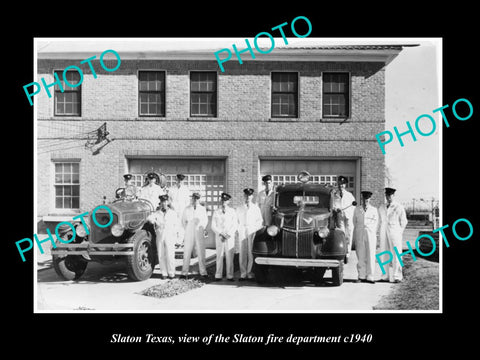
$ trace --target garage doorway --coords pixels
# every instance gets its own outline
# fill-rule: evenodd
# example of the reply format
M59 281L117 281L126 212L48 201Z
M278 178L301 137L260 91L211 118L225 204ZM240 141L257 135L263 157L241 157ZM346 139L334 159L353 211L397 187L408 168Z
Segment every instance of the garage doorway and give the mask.
M326 185L336 185L337 175L342 175L348 178L347 188L357 199L359 171L357 164L358 160L354 159L341 159L309 160L300 159L296 160L288 159L260 159L259 186L259 190L263 188L261 178L267 174L271 174L274 186L282 184L296 183L299 182L297 178L298 173L305 170L309 172L312 176L311 182Z

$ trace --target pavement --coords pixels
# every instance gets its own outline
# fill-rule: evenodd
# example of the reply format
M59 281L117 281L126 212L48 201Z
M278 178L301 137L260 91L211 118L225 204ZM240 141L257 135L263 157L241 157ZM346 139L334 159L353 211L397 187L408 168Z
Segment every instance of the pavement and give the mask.
M387 295L395 284L378 282L374 285L366 283L354 283L358 276L356 268L356 252L352 252L350 260L344 267L344 284L338 287L330 285L331 271L327 270L325 274L326 283L319 284L301 276L291 280L285 279L260 285L254 281L234 282L223 280L219 282L209 281L201 287L170 297L161 299L142 295L142 291L152 286L165 283L170 280L161 280L158 265L151 278L145 281L137 282L128 279L123 266L118 264L106 265L91 262L82 277L76 281L65 281L56 274L51 265L51 258L47 252L37 257L38 270L36 274L36 298L35 309L39 312L61 312L84 311L117 312L310 312L338 311L343 312L362 312L371 310L379 302L381 297ZM404 249L407 240L413 245L420 229L406 229L404 239ZM215 266L215 250L207 249L207 266L211 267ZM198 262L195 257L191 262L191 274L198 274ZM177 275L180 274L183 259L176 259ZM376 266L375 278L379 279L381 275L380 267ZM234 278L238 279L239 275L237 271Z

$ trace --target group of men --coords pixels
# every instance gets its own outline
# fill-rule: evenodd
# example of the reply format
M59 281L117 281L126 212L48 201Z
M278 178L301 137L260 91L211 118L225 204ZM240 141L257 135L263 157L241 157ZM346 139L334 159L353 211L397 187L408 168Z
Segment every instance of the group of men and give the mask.
M132 183L133 176L129 174L124 175L125 184L124 195L128 195L130 199L138 198L147 200L157 209L146 219L154 225L159 264L162 277L175 278L175 249L178 245L183 244L183 264L180 278L187 278L192 254L195 248L198 258L199 273L203 277L208 277L205 262L205 239L208 235L206 229L208 222L206 208L199 203L201 196L196 192L192 193L184 183L185 175L181 174L176 174L176 184L169 188L160 186L157 182L158 177L154 172L146 175L146 185L138 189ZM271 221L271 207L273 203L273 192L271 176L264 177L265 189L259 193L258 205L253 201L254 195L254 190L250 188L243 189L244 203L235 209L230 206L231 194L221 193L221 205L213 212L211 228L215 235L217 264L215 276L215 280L221 280L223 273L223 258L225 258L227 280L234 281L233 274L233 261L235 250L235 234L239 233L239 246L240 282L254 277L252 272L253 264L252 246L255 232Z
M347 241L347 258L349 256L354 243L358 261L357 265L358 277L357 282L366 282L374 284L376 250L378 245L381 251L393 251L393 248L402 249L402 241L404 229L408 223L404 207L394 200L396 189L389 187L385 187L385 195L386 203L381 205L378 209L371 205L370 200L372 195L372 191L361 191L361 204L355 207L350 206L355 199L351 193L346 190L347 178L341 175L337 179L337 188L331 193L331 207L335 213L339 213L339 227L344 231ZM381 276L380 281L398 283L403 280L402 266L396 257L389 265L385 273Z
M206 208L199 203L201 195L197 192L191 193L183 182L186 177L182 174L176 174L176 184L168 189L156 184L157 175L150 172L147 176L147 184L140 189L127 192L135 197L149 200L157 209L148 218L155 228L158 258L162 276L171 278L175 277L175 247L183 243L183 262L181 278L188 277L190 262L193 250L197 252L200 276L207 277L205 261L205 239L208 235L206 229L208 222ZM337 176L337 188L332 191L330 205L339 228L344 231L347 242L347 257L349 257L354 243L358 261L357 266L358 282L374 283L376 245L380 247L379 251L393 251L394 247L401 249L403 232L407 224L406 214L402 205L394 200L395 189L389 187L385 188L386 203L377 208L370 204L371 191L361 191L361 204L354 206L355 197L346 188L348 181L345 176ZM235 236L238 231L239 247L240 282L252 278L253 263L252 246L256 231L272 224L272 209L274 205L274 189L271 175L262 176L264 189L258 193L257 202L253 202L254 190L250 188L243 189L243 203L235 209L230 206L231 196L225 192L221 194L221 204L212 215L211 228L215 235L216 251L216 267L215 280L221 280L223 275L223 257L226 264L226 277L228 281L234 281L234 272ZM399 282L403 280L402 267L396 257L382 276L380 281ZM126 189L133 186L130 182L133 175L124 175Z

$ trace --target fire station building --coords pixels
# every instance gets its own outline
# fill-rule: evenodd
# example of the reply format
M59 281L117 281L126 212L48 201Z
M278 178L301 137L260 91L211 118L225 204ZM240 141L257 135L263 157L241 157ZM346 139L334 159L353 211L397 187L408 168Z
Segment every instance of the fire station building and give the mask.
M378 206L383 199L385 161L374 136L385 128L385 68L402 50L402 45L358 45L291 47L276 48L272 53L256 56L255 61L245 54L242 64L233 59L223 64L226 70L222 73L213 54L218 49L200 50L156 50L152 43L145 49L118 41L105 46L99 51L88 45L54 42L37 47L37 82L43 77L46 84L55 83L55 73L64 86L63 93L57 84L50 87L50 98L44 89L34 98L37 121L37 219L39 224L69 220L76 215L113 200L117 188L123 186L123 174L133 173L137 185L141 186L146 173L152 170L166 174L169 186L173 184L177 173L186 174L186 183L192 191L199 191L210 214L217 205L222 191L232 194L232 205L237 206L243 200L243 188L252 187L257 191L262 189L261 176L271 174L275 184L297 182L296 175L306 169L316 183L334 184L338 174L348 177L348 188L358 200L361 189L373 191L373 204ZM114 71L106 71L99 62L100 52L113 48L121 57L121 65ZM103 64L110 69L116 66L117 58L104 56ZM80 61L96 56L91 62L93 69ZM81 68L83 75L72 67L64 72L71 64ZM82 84L75 87L66 86L65 81L69 84Z

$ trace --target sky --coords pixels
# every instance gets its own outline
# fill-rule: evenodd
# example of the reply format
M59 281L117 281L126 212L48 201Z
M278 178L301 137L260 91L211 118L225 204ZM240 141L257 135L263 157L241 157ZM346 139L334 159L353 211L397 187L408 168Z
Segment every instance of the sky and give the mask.
M415 47L405 47L400 53L385 69L385 105L385 129L393 132L393 127L397 126L399 132L407 131L406 120L414 127L416 118L423 114L430 114L436 119L437 131L433 134L426 137L416 134L417 138L415 143L409 135L401 137L405 144L402 148L396 138L386 146L386 165L391 175L391 182L386 185L397 189L397 200L404 202L413 199L439 199L440 186L440 158L442 122L438 113L434 115L432 111L442 105L441 100L441 38L310 38L305 38L287 38L289 44L285 45L282 38L275 38L276 46L296 46L342 44L419 44ZM161 39L143 38L128 38L131 42L127 45L125 40L96 38L90 39L68 38L52 39L39 38L37 42L37 49L42 51L61 50L65 51L78 49L78 40L87 40L81 48L100 53L106 49L105 44L110 44L108 48L136 50L185 49L195 50L229 48L235 43L239 49L244 48L245 38L167 38ZM269 38L259 38L259 45L269 48L271 44ZM431 128L428 122L420 123L420 128L427 133ZM250 42L253 46L253 38L249 38Z

